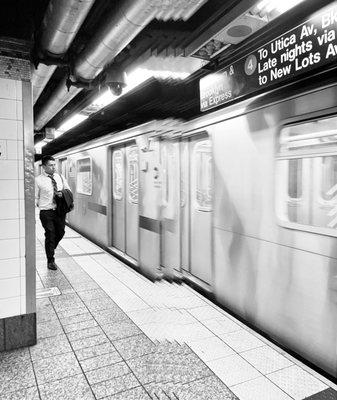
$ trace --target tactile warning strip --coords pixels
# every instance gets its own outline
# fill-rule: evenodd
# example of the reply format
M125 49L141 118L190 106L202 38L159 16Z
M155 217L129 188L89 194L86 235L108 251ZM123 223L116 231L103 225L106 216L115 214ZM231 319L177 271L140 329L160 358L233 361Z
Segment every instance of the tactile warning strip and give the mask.
M40 288L36 290L36 298L38 299L50 297L55 296L57 296L61 294L60 290L56 287L49 287L47 288Z

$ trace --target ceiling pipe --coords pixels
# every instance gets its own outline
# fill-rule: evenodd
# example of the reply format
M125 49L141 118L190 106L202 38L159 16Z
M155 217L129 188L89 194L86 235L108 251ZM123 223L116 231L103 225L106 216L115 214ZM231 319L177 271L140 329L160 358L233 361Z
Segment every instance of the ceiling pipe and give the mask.
M172 0L168 4L167 0L125 0L121 7L115 11L113 15L103 27L96 35L81 54L75 64L74 71L75 75L82 80L90 80L94 78L103 70L104 66L108 63L128 45L154 18L166 20L170 18L175 20L180 19L186 20L191 15L208 0Z
M99 31L80 55L78 60L75 62L74 71L75 75L82 80L89 80L95 78L112 59L124 49L155 16L157 9L153 0L126 0L119 9L116 9L113 15L108 20L104 27Z
M95 78L103 69L108 64L128 45L149 22L155 18L162 18L169 14L172 19L181 19L186 20L208 0L173 0L168 3L167 0L125 0L118 9L116 7L106 19L107 22L99 29L75 62L73 70L76 79L84 81L89 81ZM77 94L82 89L71 87L71 91L67 92L66 85L66 80L63 80L49 100L40 111L35 120L35 129L39 130ZM165 13L162 12L164 7Z
M49 120L52 119L55 114L63 108L65 104L66 104L80 92L83 88L77 88L73 86L68 90L66 84L66 77L60 83L55 90L52 95L42 109L35 121L34 127L36 131L40 131Z
M41 52L49 57L55 58L55 63L65 55L82 24L93 4L95 0L50 0L47 11L43 20L41 29L42 33L40 44L40 48ZM41 62L38 67L34 72L32 77L33 91L33 99L35 103L57 67L56 65L44 65L42 55Z
M32 77L33 95L33 103L35 104L43 90L46 85L53 74L57 66L47 66L43 64L40 63L38 67L34 70Z

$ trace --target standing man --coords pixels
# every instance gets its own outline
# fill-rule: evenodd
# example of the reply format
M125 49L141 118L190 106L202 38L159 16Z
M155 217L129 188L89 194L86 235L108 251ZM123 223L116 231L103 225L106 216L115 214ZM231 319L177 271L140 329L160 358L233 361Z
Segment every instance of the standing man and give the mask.
M45 250L47 258L47 268L51 270L57 270L57 267L55 263L54 254L56 247L64 235L65 231L65 220L66 214L59 215L56 210L56 197L62 197L62 189L70 189L68 184L64 177L55 172L56 168L56 164L55 159L51 156L44 156L42 159L42 164L43 172L35 179L35 190L36 204L40 210L40 219L45 232Z

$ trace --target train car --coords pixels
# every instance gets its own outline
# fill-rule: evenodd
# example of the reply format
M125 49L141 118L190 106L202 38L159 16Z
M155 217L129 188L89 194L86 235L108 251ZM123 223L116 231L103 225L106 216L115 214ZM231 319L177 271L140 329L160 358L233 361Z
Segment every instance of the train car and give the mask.
M312 90L301 90L300 94L289 96L286 90L273 101L269 98L248 100L208 114L189 122L168 120L151 122L129 130L112 134L58 154L60 170L68 179L75 195L75 210L68 215L69 225L107 249L122 257L151 278L184 279L213 294L218 302L278 343L291 350L331 376L336 378L337 364L336 350L337 338L337 249L337 84L326 84Z
M186 122L171 120L154 121L120 132L112 132L106 136L57 154L60 171L66 176L75 195L75 210L68 215L69 225L128 262L152 279L187 280L212 295L218 302L275 341L293 351L332 377L337 378L337 229L337 145L336 20L336 2L266 44L259 38L259 48L252 52L249 43L229 56L227 67L200 80L200 105L204 115ZM223 108L214 112L211 108L223 104ZM214 62L209 68L216 68L218 64Z
M217 112L192 123L191 132L207 131L211 138L214 175L212 234L213 265L207 263L213 291L218 301L276 340L336 378L337 308L337 270L336 255L337 195L336 154L337 125L336 106L337 86L333 85L291 97L286 96L271 104L256 109L241 103L241 110L229 109L224 112Z

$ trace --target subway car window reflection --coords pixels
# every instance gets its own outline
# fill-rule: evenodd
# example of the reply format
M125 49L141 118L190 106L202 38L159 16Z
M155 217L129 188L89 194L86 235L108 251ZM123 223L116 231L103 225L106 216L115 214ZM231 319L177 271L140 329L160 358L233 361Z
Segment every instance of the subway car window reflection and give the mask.
M89 158L82 158L84 159L77 160L77 175L76 186L77 192L83 194L87 195L91 195L92 191L92 180L91 159Z
M138 187L139 183L138 170L138 147L134 147L129 150L128 155L128 197L130 202L136 204L138 204Z
M212 167L212 160L211 145L209 141L199 142L195 147L194 152L195 163L196 165L196 173L195 196L196 205L200 211L212 211L212 193L213 189L212 186L213 182Z
M329 202L336 202L337 199L334 190L337 190L337 156L326 156L321 158L321 196L324 201Z
M278 155L277 168L278 174L285 177L278 177L280 185L287 185L287 196L282 196L287 204L286 212L282 214L282 206L279 201L278 215L281 219L298 224L297 229L305 229L304 224L316 228L323 228L326 234L336 235L337 222L336 218L337 194L337 155L324 155L337 152L336 142L337 136L337 117L330 117L285 127L281 132L280 139L280 150ZM297 157L287 159L287 157Z
M123 154L120 150L116 150L113 154L113 193L114 199L118 200L122 200L124 195L124 159Z

